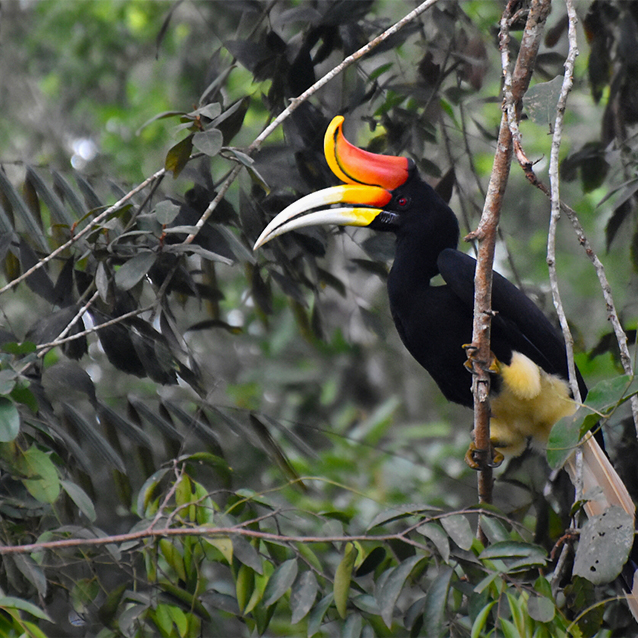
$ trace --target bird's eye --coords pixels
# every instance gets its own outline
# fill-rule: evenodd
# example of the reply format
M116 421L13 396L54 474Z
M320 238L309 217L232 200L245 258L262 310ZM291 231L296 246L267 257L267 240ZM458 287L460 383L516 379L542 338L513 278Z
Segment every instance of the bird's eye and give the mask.
M402 196L397 199L397 205L402 208L406 207L408 205L409 201L407 197L403 196Z

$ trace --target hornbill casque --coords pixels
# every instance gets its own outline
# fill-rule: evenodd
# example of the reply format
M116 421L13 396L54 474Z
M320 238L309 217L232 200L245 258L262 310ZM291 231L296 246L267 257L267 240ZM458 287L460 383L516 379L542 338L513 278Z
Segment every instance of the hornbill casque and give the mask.
M255 250L275 237L296 229L321 224L356 226L395 233L396 239L395 257L387 281L391 313L400 337L410 353L430 374L448 400L472 408L473 402L465 347L472 339L475 259L457 250L459 227L455 214L430 185L421 178L412 159L374 154L358 148L347 141L342 132L344 117L336 116L330 124L324 137L324 151L329 167L344 184L312 193L295 202L272 219L256 242ZM551 428L560 418L573 414L577 407L572 398L568 382L568 363L563 339L533 301L501 275L494 273L492 291L491 352L490 434L496 457L521 455L529 445L542 450L546 447ZM634 517L635 507L622 481L593 436L587 436L583 444L583 494L598 486L605 498L587 502L586 509L590 516L602 513L609 505L619 505ZM586 397L587 389L581 375L577 373L581 398ZM430 280L440 274L445 285L433 285Z

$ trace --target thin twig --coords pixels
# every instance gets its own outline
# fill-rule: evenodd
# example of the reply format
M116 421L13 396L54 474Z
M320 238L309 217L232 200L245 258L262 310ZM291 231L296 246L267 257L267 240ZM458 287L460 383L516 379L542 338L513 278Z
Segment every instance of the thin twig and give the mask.
M306 101L320 89L354 63L366 55L380 44L394 35L428 9L439 0L426 0L417 7L377 37L346 58L309 88L296 98L292 99L290 105L279 114L244 151L247 155L251 156L260 149L262 143L302 104ZM218 193L197 222L193 231L183 242L187 244L192 242L217 206L241 171L243 165L239 164L233 168L226 180L219 189Z
M484 515L512 522L505 517L480 508L451 512L427 518L394 534L372 534L332 536L290 536L251 529L247 526L254 524L254 520L248 521L229 527L202 526L188 527L164 527L160 529L154 529L157 517L144 529L128 533L90 538L73 538L20 545L0 546L0 555L26 554L48 550L60 550L81 547L100 546L159 538L193 536L210 537L231 537L235 535L281 543L339 543L355 541L400 541L427 551L427 544L415 541L408 536L417 527L426 522L461 514Z

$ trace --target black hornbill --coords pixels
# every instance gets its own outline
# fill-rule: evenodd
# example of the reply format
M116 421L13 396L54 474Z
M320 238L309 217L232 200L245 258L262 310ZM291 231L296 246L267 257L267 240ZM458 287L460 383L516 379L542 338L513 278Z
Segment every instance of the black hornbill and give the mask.
M360 226L396 234L395 258L388 278L388 291L392 316L402 341L412 355L430 374L448 400L472 407L471 378L466 365L467 355L463 348L472 338L475 259L457 250L459 226L453 211L419 175L413 161L407 158L378 155L359 149L348 142L342 133L343 117L337 115L328 127L324 142L325 155L330 168L345 185L328 188L301 198L276 216L267 226L255 244L256 249L278 235L303 227L320 224ZM568 384L568 366L564 342L552 324L531 300L504 277L494 274L492 291L493 318L491 332L491 441L498 454L519 456L529 445L545 449L552 426L562 417L572 414L576 408ZM588 435L582 446L584 463L584 493L596 486L601 487L607 501L589 501L589 515L600 513L610 504L620 505L633 516L635 509L625 487L594 438ZM588 393L582 377L577 375L582 398ZM445 285L432 285L431 278L441 274Z

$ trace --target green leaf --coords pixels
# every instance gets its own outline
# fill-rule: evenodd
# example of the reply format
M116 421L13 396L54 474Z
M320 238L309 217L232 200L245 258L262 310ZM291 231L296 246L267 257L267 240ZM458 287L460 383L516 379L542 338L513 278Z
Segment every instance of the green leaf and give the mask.
M345 619L346 615L349 589L357 552L353 543L347 543L345 547L344 555L335 573L334 586L334 599L337 610L342 619Z
M48 583L45 575L43 571L40 567L30 556L22 554L18 554L12 557L16 566L27 580L35 587L39 595L46 596Z
M590 518L582 528L574 565L574 574L585 578L596 585L610 582L618 576L627 560L633 543L634 535L634 526L633 517L617 506L612 506L600 515Z
M489 614L492 609L496 603L496 601L492 601L484 607L481 610L477 615L472 626L471 633L471 638L479 638L483 635L483 631L486 625Z
M213 157L217 155L221 149L223 144L223 134L217 129L211 129L203 132L196 133L193 138L193 145L200 151L204 153L209 157Z
M312 607L315 601L318 589L318 584L314 571L308 570L299 575L292 587L290 597L290 605L292 613L291 619L291 623L295 624L301 621L308 613Z
M334 594L331 592L324 597L312 610L308 618L308 627L307 632L308 638L310 638L316 634L319 630L324 617L328 609L334 600Z
M385 510L376 515L372 521L368 526L366 530L367 532L377 526L391 522L410 516L417 515L421 515L427 512L437 512L441 511L440 508L425 505L408 504Z
M430 540L435 546L444 562L448 564L450 556L450 549L448 536L442 527L437 523L432 522L424 524L418 527L416 531Z
M120 289L125 291L132 288L146 275L157 259L157 254L150 251L142 251L134 257L126 262L116 271L114 279L116 284Z
M16 381L18 376L17 372L11 369L4 370L0 370L0 395L7 395L11 393L16 384Z
M363 624L363 620L361 615L357 613L349 615L344 624L341 634L341 638L360 638Z
M178 547L172 542L164 538L159 540L159 548L167 563L174 570L178 577L183 581L187 580L183 557Z
M556 613L556 607L553 601L544 596L531 596L528 601L527 608L529 614L531 618L539 622L547 623L552 621Z
M100 586L98 580L94 578L86 578L75 582L71 590L70 596L73 608L78 614L85 614L97 596L100 592Z
M232 537L232 541L234 556L242 563L250 567L259 574L263 574L262 560L258 553L251 543L241 536L236 535Z
M17 467L24 477L22 481L30 494L40 502L52 503L58 498L60 490L60 483L55 465L51 461L50 456L33 445L21 455L18 460Z
M474 535L469 522L465 516L458 514L456 515L442 517L439 521L452 540L462 549L467 551L470 550L474 541Z
M13 401L5 397L0 397L0 442L5 443L12 441L17 437L20 431L20 418L18 410Z
M382 618L388 628L391 628L395 605L401 591L407 579L416 565L426 557L418 555L407 559L394 569L375 596L377 600Z
M96 518L95 508L93 502L83 489L77 485L67 480L61 480L60 483L62 487L82 513L92 522L95 522Z
M192 152L193 144L193 134L191 134L173 146L168 152L165 161L165 169L168 171L173 173L173 177L177 178L189 160Z
M0 608L8 611L12 609L17 609L26 612L35 617L46 621L52 623L54 622L47 613L31 603L20 598L3 596L4 597L0 597Z
M254 580L255 572L251 568L244 564L241 564L238 570L236 581L236 592L237 602L240 609L243 612L251 597L254 587Z
M423 626L427 628L427 636L441 636L447 603L448 593L453 573L452 568L446 567L440 571L431 584L426 594Z
M180 208L177 204L169 200L165 200L158 202L154 208L155 215L158 222L163 225L170 224L175 218L179 214Z
M521 635L514 624L510 621L502 617L498 619L504 638L521 638Z
M270 578L266 587L262 601L264 606L268 607L278 601L292 585L297 575L298 567L296 559L290 559L279 565Z

